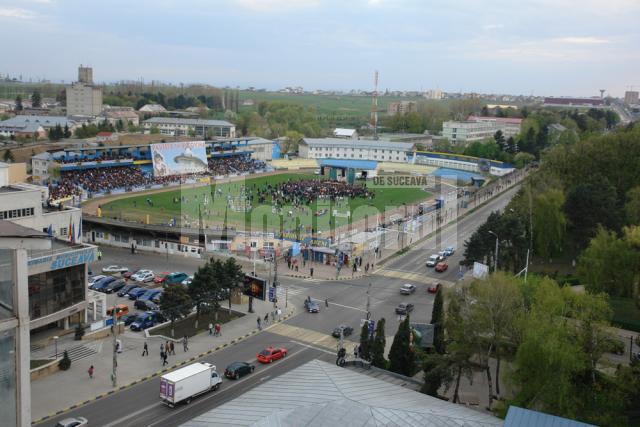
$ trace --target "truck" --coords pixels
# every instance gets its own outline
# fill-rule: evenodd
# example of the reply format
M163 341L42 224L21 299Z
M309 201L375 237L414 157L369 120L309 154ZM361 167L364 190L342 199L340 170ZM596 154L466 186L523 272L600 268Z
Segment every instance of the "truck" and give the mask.
M181 368L161 376L160 383L160 397L163 403L171 407L173 407L179 403L184 402L188 404L194 398L200 395L219 388L222 381L220 375L217 373L216 366L205 362L199 362Z

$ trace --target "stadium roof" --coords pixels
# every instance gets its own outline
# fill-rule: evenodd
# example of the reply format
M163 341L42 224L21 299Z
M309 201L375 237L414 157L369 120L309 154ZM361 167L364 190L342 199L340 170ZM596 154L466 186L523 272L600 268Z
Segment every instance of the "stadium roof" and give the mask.
M319 166L327 167L348 168L362 170L375 170L377 166L377 161L363 160L334 159L320 159Z
M227 121L219 120L197 119L174 118L172 117L154 117L143 121L146 123L155 124L153 123L162 124L187 125L199 126L226 126L233 127L234 125Z
M392 149L404 151L410 151L414 148L414 143L404 142L398 142L382 140L352 139L328 138L304 138L302 143L315 147L337 147L370 148L374 149L378 148L385 149Z
M410 425L432 427L448 426L452 427L463 426L472 427L501 426L503 421L489 414L445 401L403 387L318 360L313 360L299 367L265 382L240 396L183 424L184 427L223 426L249 426L272 427L289 426L304 427L327 426L366 426L387 425L391 426Z
M577 421L568 419L514 406L510 406L504 423L504 427L535 427L539 426L554 427L594 427L593 425L584 423Z

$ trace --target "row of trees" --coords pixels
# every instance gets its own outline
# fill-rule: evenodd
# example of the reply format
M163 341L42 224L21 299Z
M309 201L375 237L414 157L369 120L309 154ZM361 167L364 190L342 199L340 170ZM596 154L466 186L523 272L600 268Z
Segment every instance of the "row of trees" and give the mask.
M160 299L160 310L165 317L171 321L171 334L174 335L174 322L179 319L188 315L195 309L195 320L194 329L198 329L201 316L208 313L214 313L216 320L221 301L228 298L229 302L229 313L231 309L231 296L233 292L238 292L243 283L244 277L241 267L234 258L229 258L225 261L218 260L211 258L206 264L198 268L194 275L192 283L186 288L179 285L167 287Z
M64 128L58 123L56 126L49 129L48 134L48 138L53 141L57 141L64 138L70 138L72 134L67 124L65 124Z
M81 127L77 128L74 133L77 138L89 138L94 137L100 132L114 132L116 130L112 124L105 119L105 120L97 124L85 124L83 123Z
M293 151L297 150L297 144L303 136L312 137L324 136L325 132L324 128L317 120L315 111L301 105L278 101L272 102L263 101L258 104L257 111L250 111L242 112L235 117L236 128L241 135L254 135L266 138L276 138L286 136L290 144L287 149Z

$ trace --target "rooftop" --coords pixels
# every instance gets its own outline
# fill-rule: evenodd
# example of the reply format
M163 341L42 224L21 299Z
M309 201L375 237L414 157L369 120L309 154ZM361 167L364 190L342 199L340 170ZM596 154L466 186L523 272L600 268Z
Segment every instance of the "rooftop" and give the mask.
M365 375L318 360L313 360L287 373L265 382L240 396L183 424L184 427L223 426L227 425L272 427L281 426L373 426L380 425L459 426L501 426L503 421L495 417L466 407L441 400L398 385ZM273 390L279 390L274 396Z
M148 123L152 124L156 123L161 124L189 125L198 126L228 126L233 127L234 125L228 121L220 120L196 119L175 118L171 117L154 117L144 121L144 123Z
M505 427L535 427L539 426L560 427L595 427L590 424L585 423L539 412L526 409L515 406L510 406L504 424Z
M368 148L374 148L393 149L407 151L411 151L414 145L413 143L403 142L397 142L385 140L374 140L360 139L356 140L352 139L330 138L304 138L303 142L310 146L332 147L330 146L341 147Z
M22 238L26 237L45 238L49 238L48 234L29 228L19 225L10 221L0 220L0 236L5 238L10 237L17 237Z
M0 194L7 193L12 193L22 191L24 191L24 189L19 187L13 186L2 186L4 187L0 187Z
M30 124L39 124L40 126L47 127L55 126L59 124L64 127L65 125L74 126L75 122L63 116L49 116L27 115L19 115L0 122L0 126L24 126Z

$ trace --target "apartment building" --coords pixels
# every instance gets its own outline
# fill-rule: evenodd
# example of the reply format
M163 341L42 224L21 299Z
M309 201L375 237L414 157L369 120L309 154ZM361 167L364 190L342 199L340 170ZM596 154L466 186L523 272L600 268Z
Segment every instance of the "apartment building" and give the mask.
M442 136L447 138L453 144L466 144L476 141L481 141L488 138L492 138L499 129L506 138L517 135L521 130L522 119L516 118L483 117L479 116L471 116L465 121L448 121L443 123Z
M402 142L396 142L377 140L369 140L361 139L357 140L333 138L304 138L299 145L299 156L303 158L312 159L343 159L366 160L397 162L407 162L407 156L411 154L414 147L414 143Z
M66 89L67 116L90 116L95 117L99 115L102 110L103 99L102 88L93 84L93 77L92 68L80 66L78 70L78 81L71 84Z

